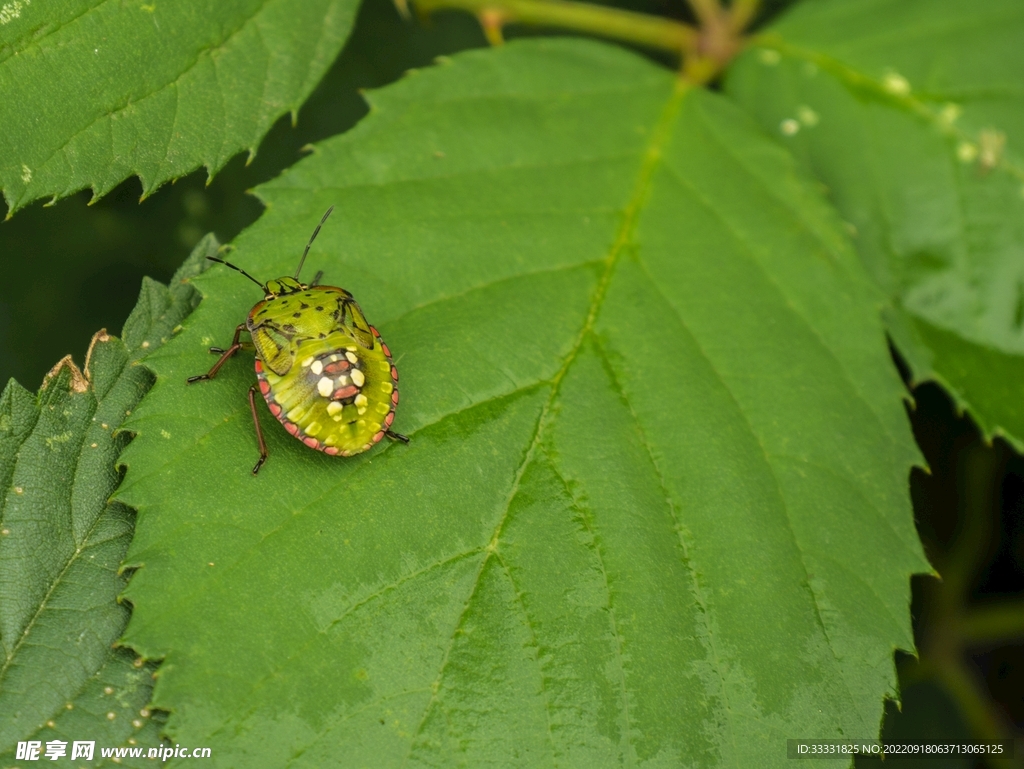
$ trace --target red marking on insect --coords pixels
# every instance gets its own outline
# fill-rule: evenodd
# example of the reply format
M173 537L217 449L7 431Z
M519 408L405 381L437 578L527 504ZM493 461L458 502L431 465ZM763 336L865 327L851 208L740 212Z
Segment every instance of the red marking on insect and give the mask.
M262 362L257 358L255 361L255 369L257 373L262 373L263 369Z
M297 437L299 430L298 426L290 422L286 422L282 420L285 428L290 434Z
M386 356L390 359L391 358L391 354L389 349L387 345L382 340L381 342L382 350Z
M282 409L280 405L276 403L268 402L268 406L270 410L275 417L279 417L282 411Z
M397 389L395 389L392 393L392 396L391 400L396 407L399 401L399 393Z
M337 455L339 452L339 448L332 446L328 446L323 449L324 453L331 455Z
M331 397L334 400L340 400L354 396L359 393L359 388L354 385L350 385L336 390Z
M385 419L385 426L390 427L393 422L396 413L392 410L388 414Z
M311 448L318 448L319 442L314 438L310 437L306 437L302 439L305 444Z
M269 384L266 380L260 379L259 382L259 386L261 393L265 396L267 396L270 390Z
M373 436L373 442L376 443L378 442L384 437L385 433L384 431L380 431Z
M375 327L371 325L370 328L375 337L380 338L380 335L378 331Z
M399 378L398 374L397 369L393 364L391 367L391 375L394 381L398 382Z
M323 367L323 372L331 376L335 376L348 370L352 365L346 360L330 362L329 364Z

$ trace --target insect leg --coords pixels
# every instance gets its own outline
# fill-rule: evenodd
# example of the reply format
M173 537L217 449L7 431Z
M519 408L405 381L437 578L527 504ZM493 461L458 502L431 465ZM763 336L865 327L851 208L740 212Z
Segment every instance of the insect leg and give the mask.
M387 430L385 433L386 437L394 441L400 441L406 444L410 443L410 439L406 436L391 430Z
M240 342L238 348L239 350L252 351L255 349L255 345L251 342ZM209 347L209 353L217 355L221 355L226 352L225 348L215 347Z
M255 398L256 392L256 386L250 386L248 397L254 423L260 454L260 458L252 469L252 474L256 475L268 457L268 453L262 432L261 426L258 417Z
M187 383L189 384L199 381L213 379L223 364L239 350L244 346L239 340L240 333L246 328L245 324L240 324L236 327L231 346L226 350L221 351L221 356L206 374L194 376L187 379Z

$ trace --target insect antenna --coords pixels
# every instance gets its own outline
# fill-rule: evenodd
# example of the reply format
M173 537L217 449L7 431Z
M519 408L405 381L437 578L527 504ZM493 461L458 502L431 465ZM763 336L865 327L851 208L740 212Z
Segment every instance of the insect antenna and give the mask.
M244 270L241 268L231 263L216 257L206 256L207 259L224 265L239 272L257 284L262 290L266 291L265 285L256 279Z
M312 234L305 248L294 276L294 280L298 280L305 259L313 242L317 236L322 226L333 211L334 207L333 204L326 212Z

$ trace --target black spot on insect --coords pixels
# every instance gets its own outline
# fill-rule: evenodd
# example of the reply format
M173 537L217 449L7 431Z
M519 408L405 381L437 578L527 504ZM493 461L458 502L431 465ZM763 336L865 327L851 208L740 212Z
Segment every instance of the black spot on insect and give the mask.
M322 306L318 306L314 309L318 312L322 312L323 311L323 307Z
M295 312L297 313L293 313L293 317L296 318L300 318L302 317L302 313L300 312Z
M282 327L283 330L289 332L295 332L296 328L291 324L284 324Z
M300 309L304 310L309 308L309 305L305 303L300 302Z
M322 332L318 335L319 340L320 339L322 339L326 338L326 334Z

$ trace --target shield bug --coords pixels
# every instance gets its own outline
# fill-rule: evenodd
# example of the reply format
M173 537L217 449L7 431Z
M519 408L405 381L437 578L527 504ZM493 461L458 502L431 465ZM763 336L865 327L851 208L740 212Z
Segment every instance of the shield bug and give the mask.
M391 430L398 401L398 373L389 349L376 329L368 323L357 301L343 288L318 284L323 273L319 271L309 285L297 280L311 245L334 207L330 207L317 225L300 259L294 277L287 276L262 283L241 268L217 257L206 257L235 270L260 286L265 298L251 308L245 323L237 325L230 347L209 349L220 357L206 374L189 377L187 384L213 379L225 362L240 350L254 350L258 387L272 413L288 432L311 448L333 455L351 456L370 449L385 436L407 443L409 439ZM252 385L248 394L260 455L252 471L255 475L269 456L256 410L257 385ZM252 342L239 341L243 331L249 334Z

